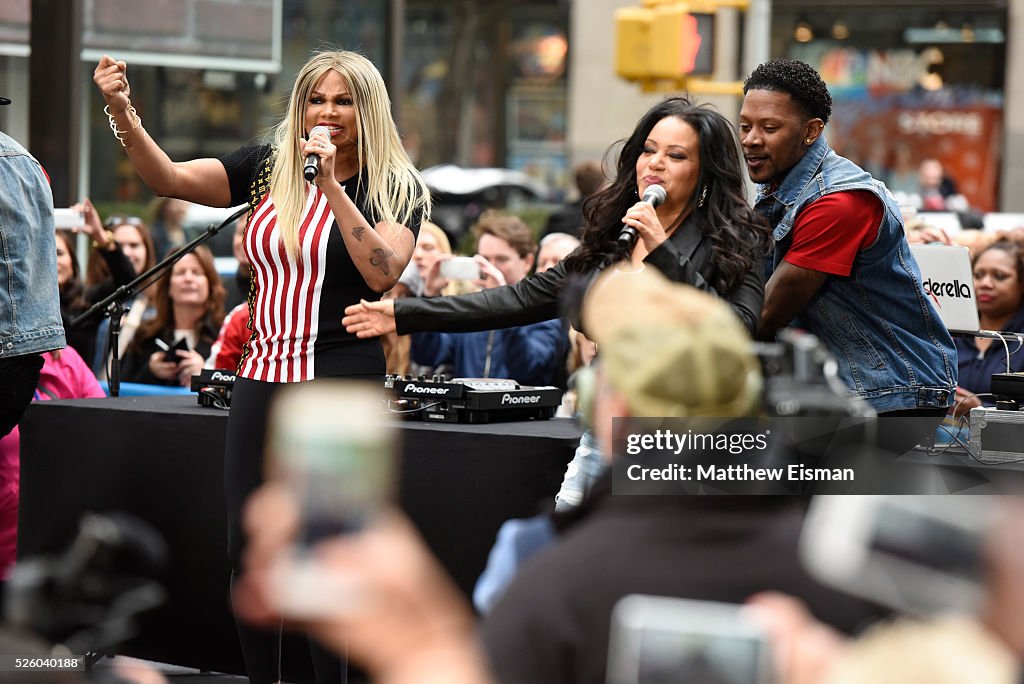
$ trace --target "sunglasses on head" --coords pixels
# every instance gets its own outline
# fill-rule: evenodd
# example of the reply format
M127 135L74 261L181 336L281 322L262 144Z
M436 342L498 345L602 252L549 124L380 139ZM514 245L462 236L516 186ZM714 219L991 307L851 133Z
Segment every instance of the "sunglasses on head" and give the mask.
M108 229L122 225L129 225L138 227L146 225L141 218L134 216L114 215L109 217L104 221L103 226Z

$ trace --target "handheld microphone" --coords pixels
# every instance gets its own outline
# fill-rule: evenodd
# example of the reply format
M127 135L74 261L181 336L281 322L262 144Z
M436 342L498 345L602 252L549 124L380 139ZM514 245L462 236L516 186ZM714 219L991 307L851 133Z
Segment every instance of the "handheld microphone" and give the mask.
M319 169L320 157L314 153L307 155L303 172L306 181L311 182L315 179ZM309 137L318 132L322 132L330 136L330 131L329 127L317 125L310 132Z
M660 185L651 185L644 191L641 201L649 203L655 208L659 206L665 201L667 194L664 188ZM624 250L629 251L634 247L639 236L638 230L629 225L623 227L616 241Z

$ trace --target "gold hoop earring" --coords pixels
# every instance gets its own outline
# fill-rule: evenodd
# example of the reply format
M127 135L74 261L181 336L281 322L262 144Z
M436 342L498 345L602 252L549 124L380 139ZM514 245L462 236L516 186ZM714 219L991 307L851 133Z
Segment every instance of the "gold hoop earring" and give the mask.
M707 197L708 187L706 184L703 188L697 204L697 208L702 208L705 203L706 197Z

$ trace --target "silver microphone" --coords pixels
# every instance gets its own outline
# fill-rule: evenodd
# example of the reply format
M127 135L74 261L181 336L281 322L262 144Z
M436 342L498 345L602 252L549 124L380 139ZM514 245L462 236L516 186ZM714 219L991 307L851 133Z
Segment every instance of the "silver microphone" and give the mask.
M649 203L655 208L661 205L667 197L665 189L660 185L654 184L647 187L642 196L641 201ZM628 225L623 227L617 239L618 244L626 251L630 251L634 247L639 235L638 231L633 227Z
M320 161L320 157L314 153L307 155L303 172L306 181L311 182L314 180L318 172ZM308 139L318 132L322 132L330 136L330 130L327 126L316 125L310 132Z

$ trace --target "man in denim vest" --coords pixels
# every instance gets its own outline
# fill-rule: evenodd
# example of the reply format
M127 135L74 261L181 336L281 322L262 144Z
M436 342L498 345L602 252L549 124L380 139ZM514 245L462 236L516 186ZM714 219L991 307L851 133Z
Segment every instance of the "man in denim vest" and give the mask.
M849 389L875 409L879 416L938 423L953 401L957 377L957 355L950 336L924 292L920 271L905 239L901 212L883 183L830 149L822 133L831 113L832 102L825 83L813 68L797 60L779 59L758 66L745 81L739 130L749 175L758 186L755 209L768 218L774 230L775 249L757 336L770 340L779 329L792 324L816 335L837 360L839 376ZM883 446L898 453L910 448L929 430L919 422L912 431L899 427L897 440L886 434ZM899 422L890 420L879 426L883 431Z
M55 229L52 194L42 167L22 146L0 131L0 436L6 435L18 422L36 387L43 362L42 353L66 346L60 314L56 267ZM9 100L0 97L0 104L8 104Z

